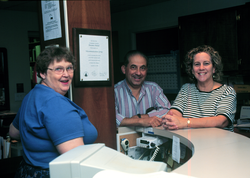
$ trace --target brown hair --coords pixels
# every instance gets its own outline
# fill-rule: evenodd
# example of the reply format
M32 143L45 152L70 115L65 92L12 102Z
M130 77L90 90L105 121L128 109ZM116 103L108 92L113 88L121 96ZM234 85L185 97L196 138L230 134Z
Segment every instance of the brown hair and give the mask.
M194 56L199 53L204 52L210 55L212 64L215 69L215 73L213 75L213 80L219 82L222 80L223 72L222 74L223 67L222 60L221 62L221 57L218 52L214 50L215 49L210 46L206 45L203 45L199 46L190 50L186 55L184 63L186 68L186 73L188 74L189 78L191 81L196 83L197 82L195 77L194 77L192 73Z
M75 59L73 55L69 49L64 47L57 47L51 46L53 47L49 47L42 51L37 58L36 65L37 76L41 78L40 73L44 74L45 72L46 74L49 65L55 61L59 62L63 60L67 61L68 62L72 63L73 66L75 66Z
M143 57L144 59L145 57L146 63L146 67L148 64L148 58L145 54L140 51L136 50L132 50L128 52L127 52L124 58L124 62L123 60L125 66L127 67L127 66L129 62L130 57L137 55L139 55Z

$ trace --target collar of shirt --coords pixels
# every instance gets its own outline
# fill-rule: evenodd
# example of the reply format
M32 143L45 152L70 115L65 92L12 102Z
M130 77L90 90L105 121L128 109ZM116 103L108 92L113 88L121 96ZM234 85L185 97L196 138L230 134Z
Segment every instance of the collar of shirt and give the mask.
M139 102L140 98L146 94L146 90L144 84L144 83L143 81L141 88L139 98L138 100ZM132 93L132 92L127 83L126 79L124 79L125 83L124 81L125 85L126 89L127 89L131 96L133 96Z

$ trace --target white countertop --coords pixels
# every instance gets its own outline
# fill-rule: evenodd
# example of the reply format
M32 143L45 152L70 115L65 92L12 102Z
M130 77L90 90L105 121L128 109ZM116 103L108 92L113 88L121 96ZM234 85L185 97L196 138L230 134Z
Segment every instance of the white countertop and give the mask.
M187 129L171 131L167 130L157 129L152 129L155 135L163 136L172 139L174 135L180 138L180 142L189 147L193 151L193 155L188 161L178 168L171 172L176 173L183 175L202 178L238 178L236 177L245 178L250 178L250 139L242 135L221 129L215 128L201 128L199 129Z

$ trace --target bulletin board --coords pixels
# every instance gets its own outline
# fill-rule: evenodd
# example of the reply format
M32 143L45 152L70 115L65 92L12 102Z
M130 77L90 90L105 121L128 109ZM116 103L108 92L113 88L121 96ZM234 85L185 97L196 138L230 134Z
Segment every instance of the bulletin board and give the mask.
M174 52L170 53L172 54L156 55L148 56L148 70L146 80L156 82L164 91L164 93L174 94L178 93L178 92L180 88L180 75L179 58L178 51Z

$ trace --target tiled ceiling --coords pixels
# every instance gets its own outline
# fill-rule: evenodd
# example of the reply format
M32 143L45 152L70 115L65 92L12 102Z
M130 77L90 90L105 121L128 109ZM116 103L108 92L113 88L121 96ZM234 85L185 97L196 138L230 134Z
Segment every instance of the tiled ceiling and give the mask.
M169 0L110 0L111 12L112 13L114 13L132 9L140 7L146 6L163 2L167 1L171 1ZM31 1L22 1L4 0L0 0L0 10L5 10L24 11L28 11L35 12L38 10L37 7L37 1L35 0Z

